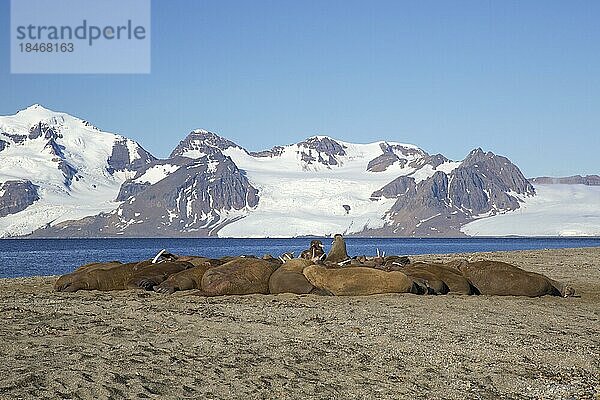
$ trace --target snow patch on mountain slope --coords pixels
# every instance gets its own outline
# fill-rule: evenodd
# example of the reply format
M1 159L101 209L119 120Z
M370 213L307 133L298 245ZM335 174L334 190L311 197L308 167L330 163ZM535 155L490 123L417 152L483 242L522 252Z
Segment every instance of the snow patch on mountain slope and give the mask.
M134 182L139 183L145 183L154 184L160 181L165 178L170 174L178 170L181 166L169 164L159 164L150 168L141 176L134 180Z
M477 220L462 227L461 231L470 236L507 236L511 235L524 236L600 236L600 187L596 186L576 185L539 185L535 185L536 195L524 198L520 208L511 212Z
M233 160L239 168L245 171L251 184L259 190L260 200L257 207L241 220L231 223L220 230L218 234L224 237L284 237L306 235L325 235L339 233L356 233L368 228L381 228L385 222L383 218L396 199L384 199L373 201L369 198L372 193L399 176L419 173L418 180L426 179L436 173L432 167L418 169L397 163L380 172L367 171L368 162L382 153L381 142L366 144L354 144L335 140L344 147L345 155L336 157L338 165L328 166L316 162L308 165L302 159L302 146L294 145L286 146L278 157L254 157L240 148L229 148L222 151ZM447 163L437 167L450 171L461 163ZM418 149L415 145L402 145L411 148ZM349 213L344 209L344 205L350 206ZM419 157L409 155L411 161Z

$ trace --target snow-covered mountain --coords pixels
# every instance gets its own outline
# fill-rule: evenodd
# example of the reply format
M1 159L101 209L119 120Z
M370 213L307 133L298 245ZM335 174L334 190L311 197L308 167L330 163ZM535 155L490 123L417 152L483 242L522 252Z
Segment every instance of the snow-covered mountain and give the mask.
M600 234L600 196L586 191L579 194L580 202L567 202L563 196L541 184L534 187L507 158L477 148L460 161L452 161L440 154L432 155L414 145L383 141L367 144L354 144L323 136L314 136L295 144L274 147L270 150L250 152L230 140L204 130L195 130L177 145L168 159L158 160L124 137L101 132L79 119L33 106L13 116L0 118L0 236L31 233L38 237L174 236L284 237L306 235L328 235L336 233L378 236L438 236L519 234L519 219L529 222L535 218L536 234ZM548 206L553 202L562 202L562 211L573 203L586 212L573 211L556 216L557 207ZM578 228L555 229L557 225L565 226L564 214L572 220L577 219ZM554 222L545 228L543 216L551 214ZM29 165L20 173L18 165ZM553 185L571 188L575 185Z
M519 208L512 212L499 215L492 218L484 218L468 223L461 228L462 232L470 236L507 236L511 235L526 236L600 236L600 185L581 183L571 184L551 183L535 184L536 196L524 198ZM555 182L568 181L572 177L552 178Z
M38 228L68 220L77 219L115 209L118 205L115 200L123 182L139 168L156 159L135 142L122 136L101 131L87 122L64 113L54 112L36 104L11 116L0 117L0 236L14 236L28 234Z

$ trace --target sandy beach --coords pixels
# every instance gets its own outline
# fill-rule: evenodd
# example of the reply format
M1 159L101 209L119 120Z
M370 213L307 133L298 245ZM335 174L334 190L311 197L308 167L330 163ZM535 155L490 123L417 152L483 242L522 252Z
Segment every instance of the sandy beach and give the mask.
M506 261L573 285L579 297L567 298L548 297L538 298L471 296L419 296L406 294L359 297L320 297L309 295L261 295L206 298L180 293L171 296L140 291L56 293L51 290L55 277L0 279L0 398L90 399L95 398L164 398L249 399L336 398L563 399L598 399L600 388L600 248L420 256L410 257L415 260L447 260L472 257Z

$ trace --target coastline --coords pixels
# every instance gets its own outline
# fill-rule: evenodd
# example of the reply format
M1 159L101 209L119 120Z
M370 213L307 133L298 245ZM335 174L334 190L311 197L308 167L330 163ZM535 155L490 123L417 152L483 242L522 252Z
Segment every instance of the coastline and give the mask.
M506 261L575 286L578 298L543 297L539 298L475 296L420 296L401 294L360 297L320 297L309 295L260 295L205 298L179 293L169 296L143 291L52 293L55 277L0 278L0 338L0 397L105 398L358 398L392 398L415 397L442 398L596 398L600 388L600 247L568 249L425 255L410 256L414 260L444 261L472 257Z

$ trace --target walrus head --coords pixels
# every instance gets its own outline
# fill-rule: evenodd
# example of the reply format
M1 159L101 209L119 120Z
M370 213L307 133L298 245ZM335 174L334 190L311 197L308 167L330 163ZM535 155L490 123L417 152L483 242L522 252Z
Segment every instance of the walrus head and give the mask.
M309 247L317 249L318 248L322 249L324 246L321 240L312 240Z
M332 243L332 247L330 251L327 256L326 261L330 261L336 263L347 260L349 257L346 250L346 245L342 235L340 234L336 234Z

